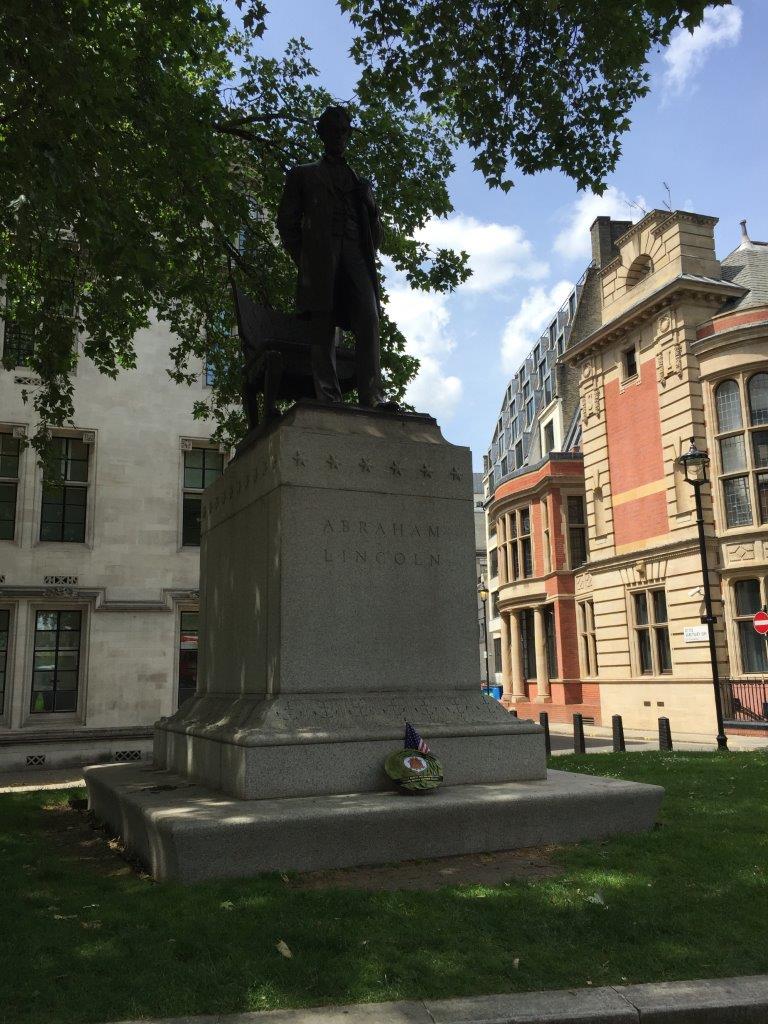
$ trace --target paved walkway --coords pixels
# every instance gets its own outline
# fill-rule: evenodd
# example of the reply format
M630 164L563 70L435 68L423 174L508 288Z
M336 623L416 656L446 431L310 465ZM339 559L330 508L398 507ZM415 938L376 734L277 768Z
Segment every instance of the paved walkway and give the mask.
M612 752L612 729L604 727L584 726L585 742L588 753ZM686 734L683 738L672 733L673 744L675 751L716 750L716 738L703 735ZM658 733L635 730L625 730L625 742L627 751L659 750ZM571 726L560 724L550 725L551 746L553 755L573 753L573 731ZM728 735L728 748L732 751L768 750L768 732L765 737L756 737L733 735Z
M446 1000L349 1005L314 1009L181 1017L151 1024L577 1024L686 1024L737 1021L741 1024L765 1024L768 1020L768 975L750 977L496 995ZM135 1021L121 1024L141 1024Z
M0 794L14 792L26 792L70 788L84 785L82 773L79 768L57 770L47 769L29 769L22 771L0 773Z

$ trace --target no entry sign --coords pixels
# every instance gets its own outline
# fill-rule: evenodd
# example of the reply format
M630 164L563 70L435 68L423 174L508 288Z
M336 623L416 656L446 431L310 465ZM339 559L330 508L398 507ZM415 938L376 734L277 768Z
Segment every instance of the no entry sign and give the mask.
M768 612L764 611L759 611L754 615L753 622L754 628L757 633L761 635L765 635L768 634Z

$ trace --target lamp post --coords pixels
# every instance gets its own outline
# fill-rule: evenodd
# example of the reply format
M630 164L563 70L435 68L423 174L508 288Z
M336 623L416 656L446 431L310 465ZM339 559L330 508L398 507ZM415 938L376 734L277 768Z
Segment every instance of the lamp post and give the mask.
M724 731L722 706L714 626L716 620L713 614L711 596L701 494L701 487L708 482L707 471L710 460L707 452L697 449L694 438L691 437L689 451L680 456L679 461L684 468L685 480L693 487L697 520L699 548L703 579L705 614L700 620L707 625L718 734L717 739L718 750L727 750L727 738Z
M483 613L484 656L485 658L485 691L490 693L489 664L488 639L487 628L487 602L489 594L484 578L481 575L478 580L477 589L478 595L482 603Z

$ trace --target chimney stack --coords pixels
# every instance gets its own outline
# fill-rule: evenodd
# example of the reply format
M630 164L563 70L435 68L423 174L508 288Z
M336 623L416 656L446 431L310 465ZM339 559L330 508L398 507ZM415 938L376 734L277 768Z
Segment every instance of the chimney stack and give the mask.
M616 240L633 225L631 221L614 221L608 216L598 216L590 227L592 251L592 258L598 269L606 265L618 255L618 251L615 245Z

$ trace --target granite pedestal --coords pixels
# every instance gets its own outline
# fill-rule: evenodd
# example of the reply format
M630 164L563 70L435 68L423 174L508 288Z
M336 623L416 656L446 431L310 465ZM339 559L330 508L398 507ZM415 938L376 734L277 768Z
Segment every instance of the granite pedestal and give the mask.
M89 769L86 777L93 809L113 825L161 877L191 877L189 831L204 835L209 871L226 875L233 843L257 844L262 852L234 859L251 871L364 863L429 854L411 850L400 832L402 814L436 814L434 855L485 849L488 841L473 825L477 813L500 813L493 849L520 845L518 831L508 829L517 796L504 796L504 786L536 782L540 798L547 794L544 739L539 725L518 720L480 690L478 676L473 490L470 451L447 443L431 417L300 403L269 431L247 441L223 475L203 495L202 514L199 677L197 695L155 727L155 767L169 773L174 795L164 813L155 814L119 781L128 775L108 768ZM385 756L402 744L406 719L422 733L444 766L445 787L408 811L382 769ZM340 809L354 807L361 813L345 819L357 836L332 855L326 847ZM302 859L271 838L296 814L295 839L315 851ZM227 806L220 819L200 815L200 806ZM659 799L648 791L640 821L650 824L649 809ZM554 818L546 842L568 832ZM177 852L157 858L153 851L170 843ZM403 847L381 844L392 829ZM249 822L233 832L233 821Z

